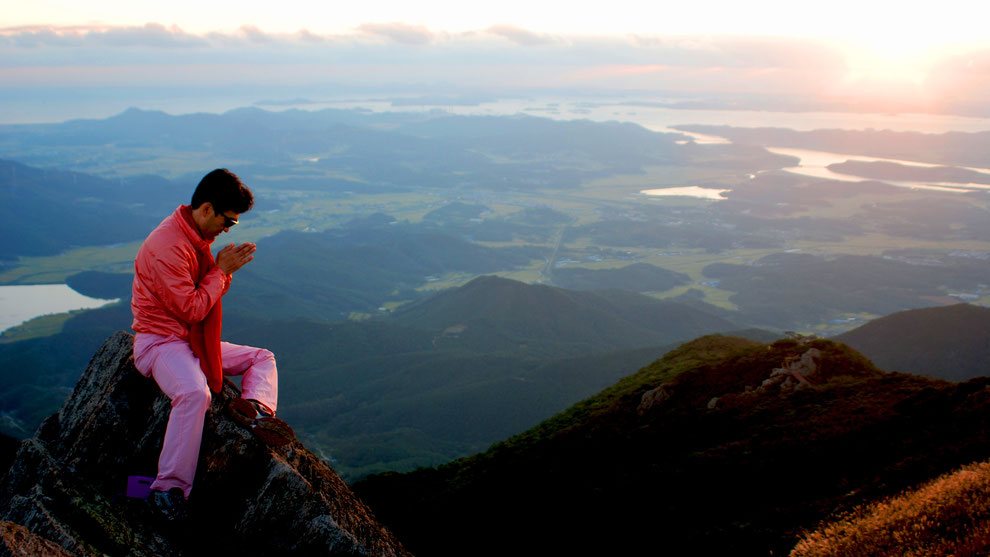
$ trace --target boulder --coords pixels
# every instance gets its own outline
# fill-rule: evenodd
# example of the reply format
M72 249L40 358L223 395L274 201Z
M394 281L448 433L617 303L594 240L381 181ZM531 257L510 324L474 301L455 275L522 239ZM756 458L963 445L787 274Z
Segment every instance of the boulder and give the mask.
M395 537L387 531L326 463L297 442L282 448L270 448L227 416L226 407L240 393L229 380L214 398L206 416L199 466L189 502L189 520L179 524L162 523L147 507L144 500L125 497L126 480L129 475L154 476L171 404L152 379L144 378L133 366L133 336L121 330L110 337L96 353L73 392L58 413L46 419L34 436L23 442L10 469L0 482L0 520L24 526L34 535L54 542L69 553L81 555L193 555L243 553L253 555L287 555L291 554L403 556L408 554Z

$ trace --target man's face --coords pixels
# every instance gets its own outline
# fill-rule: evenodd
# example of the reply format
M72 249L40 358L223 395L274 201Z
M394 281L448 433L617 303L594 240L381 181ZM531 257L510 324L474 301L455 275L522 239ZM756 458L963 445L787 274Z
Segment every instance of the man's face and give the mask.
M211 212L213 216L207 220L204 232L205 239L211 242L222 233L228 231L231 226L237 224L238 220L239 214L231 210L218 212L211 205Z

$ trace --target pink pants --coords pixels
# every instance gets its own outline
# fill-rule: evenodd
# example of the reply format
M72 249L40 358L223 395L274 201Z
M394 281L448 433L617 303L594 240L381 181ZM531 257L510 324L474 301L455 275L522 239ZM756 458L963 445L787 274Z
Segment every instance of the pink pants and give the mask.
M144 376L153 377L163 392L170 398L172 407L159 460L157 477L150 488L165 491L178 487L189 497L198 461L205 415L211 401L211 394L197 357L193 353L189 343L176 337L138 333L134 343L135 366ZM242 397L259 401L274 411L277 405L277 370L273 354L268 350L222 342L221 349L224 375L242 376Z

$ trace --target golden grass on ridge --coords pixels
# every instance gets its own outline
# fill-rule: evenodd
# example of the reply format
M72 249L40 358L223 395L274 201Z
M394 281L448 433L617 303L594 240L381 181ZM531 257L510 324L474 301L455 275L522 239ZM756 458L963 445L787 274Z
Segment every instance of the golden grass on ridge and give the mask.
M868 504L806 535L793 549L791 557L888 556L892 555L926 557L953 556L958 557L986 555L990 547L990 461L967 466L938 478L920 487L875 503Z

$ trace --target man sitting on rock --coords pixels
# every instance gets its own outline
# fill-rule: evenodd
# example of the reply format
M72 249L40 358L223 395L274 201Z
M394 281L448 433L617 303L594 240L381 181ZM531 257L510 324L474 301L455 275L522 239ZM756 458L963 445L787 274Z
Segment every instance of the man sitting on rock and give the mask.
M231 275L253 259L254 243L224 246L214 260L209 247L216 237L238 223L239 216L253 207L253 195L236 175L223 168L207 173L195 190L190 205L182 205L158 225L145 240L136 257L132 299L135 367L145 376L152 377L170 399L172 406L149 502L169 519L182 515L192 487L198 461L205 415L213 393L221 392L224 375L242 375L243 396L230 403L230 415L253 430L265 443L278 446L290 443L294 437L288 425L274 417L277 401L277 371L273 354L267 350L221 342L221 299L231 284Z

